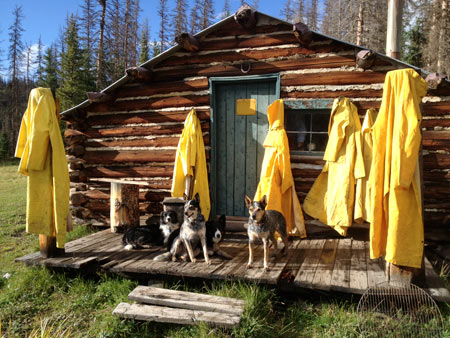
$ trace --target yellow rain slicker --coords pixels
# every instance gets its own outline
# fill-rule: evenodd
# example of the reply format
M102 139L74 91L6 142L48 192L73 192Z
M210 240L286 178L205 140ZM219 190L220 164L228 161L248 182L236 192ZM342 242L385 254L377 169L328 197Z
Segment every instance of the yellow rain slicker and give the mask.
M364 177L365 173L361 149L361 126L356 106L347 98L341 98L334 101L329 123L328 132L329 137L325 153L323 158L326 162L322 171L306 197L303 207L307 214L334 228L339 234L346 236L348 227L352 224L354 208L355 188L356 179Z
M387 73L384 84L382 102L377 119L372 129L373 137L373 153L369 184L371 191L371 214L372 221L370 231L370 252L373 259L385 255L386 261L399 265L420 268L422 263L424 240L421 203L420 176L418 164L418 157L421 140L420 127L422 117L419 105L422 97L426 94L427 84L414 69L402 69Z
M176 154L171 193L172 197L183 197L185 190L185 184L186 176L192 176L193 182L192 196L199 192L201 212L207 221L210 213L210 200L207 169L206 162L205 149L200 122L194 109L192 109L185 120L184 127L177 147Z
M284 126L284 101L280 99L272 103L268 108L267 112L269 124L269 131L263 144L265 149L259 184L255 195L254 200L259 201L265 194L267 198L267 210L276 210L282 213L286 220L288 233L302 237L306 237L306 233L302 210L296 193L291 169L289 147L287 135Z
M27 109L22 120L16 148L15 156L21 158L18 170L21 174L28 176L26 228L27 232L56 237L56 244L58 248L64 248L66 239L67 219L69 208L69 201L70 185L67 162L63 142L60 131L55 104L51 91L47 88L35 88L30 93Z
M377 111L372 108L367 110L362 127L362 150L364 163L365 175L364 177L357 179L356 185L354 218L356 223L362 223L365 221L370 223L370 190L368 186L369 177L372 159L372 150L373 146L371 129L377 117Z

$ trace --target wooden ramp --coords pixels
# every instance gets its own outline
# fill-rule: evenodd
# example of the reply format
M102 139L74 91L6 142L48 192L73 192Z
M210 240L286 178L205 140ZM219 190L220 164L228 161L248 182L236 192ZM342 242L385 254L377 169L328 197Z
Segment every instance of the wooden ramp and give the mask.
M144 286L138 286L129 294L128 298L136 303L131 304L123 302L118 305L113 312L113 314L123 318L148 321L194 325L200 322L204 322L211 326L230 328L238 326L240 322L242 313L244 312L245 302L239 299L173 290Z
M245 237L226 238L220 247L234 258L226 261L220 257L212 256L210 265L205 264L202 258L195 263L185 262L156 262L152 259L165 251L159 247L143 250L125 251L121 243L122 235L104 230L66 244L65 256L55 258L41 259L39 251L16 259L26 264L78 270L85 272L104 271L132 277L155 278L167 276L190 277L200 279L244 280L283 287L284 290L291 291L298 289L314 289L326 291L337 291L347 293L361 294L369 287L386 280L384 261L369 259L369 245L367 241L348 238L318 239L291 240L287 256L270 259L269 272L263 272L262 245L256 245L255 262L253 269L247 269L248 251ZM425 258L426 276L426 289L437 301L450 301L450 294L439 277L433 270L430 263Z

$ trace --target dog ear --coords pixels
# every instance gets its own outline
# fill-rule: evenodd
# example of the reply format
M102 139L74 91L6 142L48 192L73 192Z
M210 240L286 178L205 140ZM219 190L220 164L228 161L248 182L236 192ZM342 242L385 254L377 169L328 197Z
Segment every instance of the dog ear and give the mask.
M252 202L252 199L246 195L245 195L244 199L246 204L246 207L249 208Z
M200 198L198 193L196 193L195 197L194 195L194 200L198 202L200 201Z
M183 199L187 201L188 200L188 196L184 193L183 195Z
M267 205L267 198L265 194L261 199L260 203L263 205L263 209L265 209Z
M160 214L160 224L164 224L164 212L163 210Z

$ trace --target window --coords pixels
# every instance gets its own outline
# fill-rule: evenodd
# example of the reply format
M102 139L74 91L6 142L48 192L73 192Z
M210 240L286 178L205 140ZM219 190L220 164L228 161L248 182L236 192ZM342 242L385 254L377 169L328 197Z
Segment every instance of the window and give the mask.
M285 128L289 142L290 151L295 153L298 152L302 154L313 155L322 155L326 147L328 139L328 124L331 111L331 107L333 100L317 100L313 101L285 101Z

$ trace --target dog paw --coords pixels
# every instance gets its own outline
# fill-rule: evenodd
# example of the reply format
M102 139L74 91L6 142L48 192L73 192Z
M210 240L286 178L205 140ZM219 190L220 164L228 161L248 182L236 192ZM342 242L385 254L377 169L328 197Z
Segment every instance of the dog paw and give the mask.
M251 269L253 267L252 263L248 263L247 265L247 269Z
M269 271L269 267L268 266L264 266L264 272L268 272Z
M211 261L209 260L208 260L204 262L208 265L211 265Z
M196 258L193 258L191 262L194 263L196 263Z

